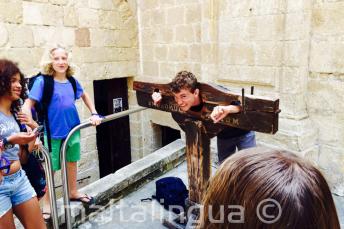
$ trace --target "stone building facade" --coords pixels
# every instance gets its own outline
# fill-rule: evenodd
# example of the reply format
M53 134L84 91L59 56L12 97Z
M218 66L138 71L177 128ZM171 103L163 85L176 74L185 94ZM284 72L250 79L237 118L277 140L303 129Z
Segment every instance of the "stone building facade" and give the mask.
M159 82L168 82L180 70L190 70L203 82L213 82L226 86L235 92L255 85L255 95L277 95L280 99L280 112L279 130L276 135L257 134L258 144L289 149L317 163L327 176L334 193L344 196L344 60L343 56L344 50L344 2L340 0L218 0L96 0L0 0L0 57L6 57L18 61L25 74L29 75L37 72L40 63L45 60L47 51L53 44L60 43L71 49L73 62L78 70L76 75L89 94L93 95L93 80L127 77L130 86L134 79ZM177 127L168 113L148 110L130 117L132 133L131 139L132 159L136 160L150 153L159 147L159 125ZM83 159L80 165L81 174L92 174L91 181L97 178L97 153L94 127L82 132L82 145ZM78 102L78 108L83 120L89 116L87 109ZM131 107L137 106L134 93L131 88L128 93ZM91 162L84 158L95 158Z
M48 51L58 44L62 45L68 48L71 54L71 60L76 69L75 76L93 99L93 80L98 80L123 77L133 77L137 75L137 59L138 55L136 5L135 1L88 0L0 0L0 58L8 58L18 62L21 69L28 76L35 74L40 70L41 64L48 60ZM98 158L96 146L95 128L88 128L81 131L82 139L81 146L82 154L79 166L79 178L91 176L91 179L84 180L84 185L99 178ZM90 117L90 113L82 101L78 101L77 105L82 121ZM56 174L56 184L60 184L60 175Z

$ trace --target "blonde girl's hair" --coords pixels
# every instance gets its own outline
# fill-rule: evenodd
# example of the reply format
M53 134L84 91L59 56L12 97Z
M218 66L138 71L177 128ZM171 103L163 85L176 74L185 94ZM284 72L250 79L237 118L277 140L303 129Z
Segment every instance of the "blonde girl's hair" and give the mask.
M52 76L55 74L55 70L53 68L52 63L50 60L50 62L44 65L43 68L43 74L49 75ZM55 50L60 49L64 50L66 53L68 58L68 52L65 47L59 46L57 46L53 48L49 51L49 55L51 61L52 60L53 56L52 56ZM66 72L66 76L68 77L73 76L75 72L73 67L69 64L68 63L68 67Z

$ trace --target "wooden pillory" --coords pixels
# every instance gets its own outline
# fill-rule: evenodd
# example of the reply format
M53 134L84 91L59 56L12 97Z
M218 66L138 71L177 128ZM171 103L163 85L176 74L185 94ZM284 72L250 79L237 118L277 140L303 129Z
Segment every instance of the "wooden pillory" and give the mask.
M185 132L186 138L186 146L187 164L189 188L189 201L196 203L200 203L202 199L205 188L211 173L210 168L210 139L215 136L221 131L228 126L265 133L273 134L277 132L278 128L279 99L272 99L253 95L253 87L251 87L251 95L245 95L243 88L241 94L234 93L223 87L207 84L200 84L200 94L203 104L203 109L199 112L190 111L186 112L181 111L175 101L172 93L169 84L157 84L134 81L134 89L136 93L138 104L141 106L164 111L171 112L174 119ZM215 125L210 117L210 115L214 107L220 105L229 105L234 101L241 101L242 111L239 113L231 114ZM162 101L155 106L151 97L154 92L160 92L162 96Z

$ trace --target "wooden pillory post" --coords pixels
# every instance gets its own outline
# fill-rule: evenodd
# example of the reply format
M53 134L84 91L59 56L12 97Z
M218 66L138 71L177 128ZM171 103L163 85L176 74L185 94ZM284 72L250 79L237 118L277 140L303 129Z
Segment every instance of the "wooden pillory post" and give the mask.
M134 81L134 89L136 93L138 104L141 106L164 111L171 112L174 119L185 132L186 138L186 150L189 188L189 201L192 203L200 203L202 199L205 188L211 173L210 166L210 139L215 136L227 126L235 127L247 130L251 130L259 132L273 134L277 132L278 128L279 99L272 99L253 95L253 87L251 87L251 95L245 95L243 88L241 94L234 93L223 87L207 84L200 84L200 94L203 104L203 109L199 112L190 111L186 112L181 111L175 101L172 93L169 84L157 84ZM242 111L239 113L231 114L215 125L210 117L210 115L214 107L220 105L229 105L234 101L241 101ZM162 101L155 106L151 97L154 92L160 92L162 96Z

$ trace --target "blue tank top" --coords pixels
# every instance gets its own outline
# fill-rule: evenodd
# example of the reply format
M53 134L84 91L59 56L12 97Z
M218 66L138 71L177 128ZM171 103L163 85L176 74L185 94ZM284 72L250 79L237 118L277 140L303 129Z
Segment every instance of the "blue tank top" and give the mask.
M13 116L14 115L11 115L9 116L1 112L0 113L0 134L1 138L5 138L17 133L20 132L20 128L19 128L18 124ZM19 153L19 146L17 143L13 148L6 150L2 153L4 157L5 157L9 160L19 160L18 151Z

